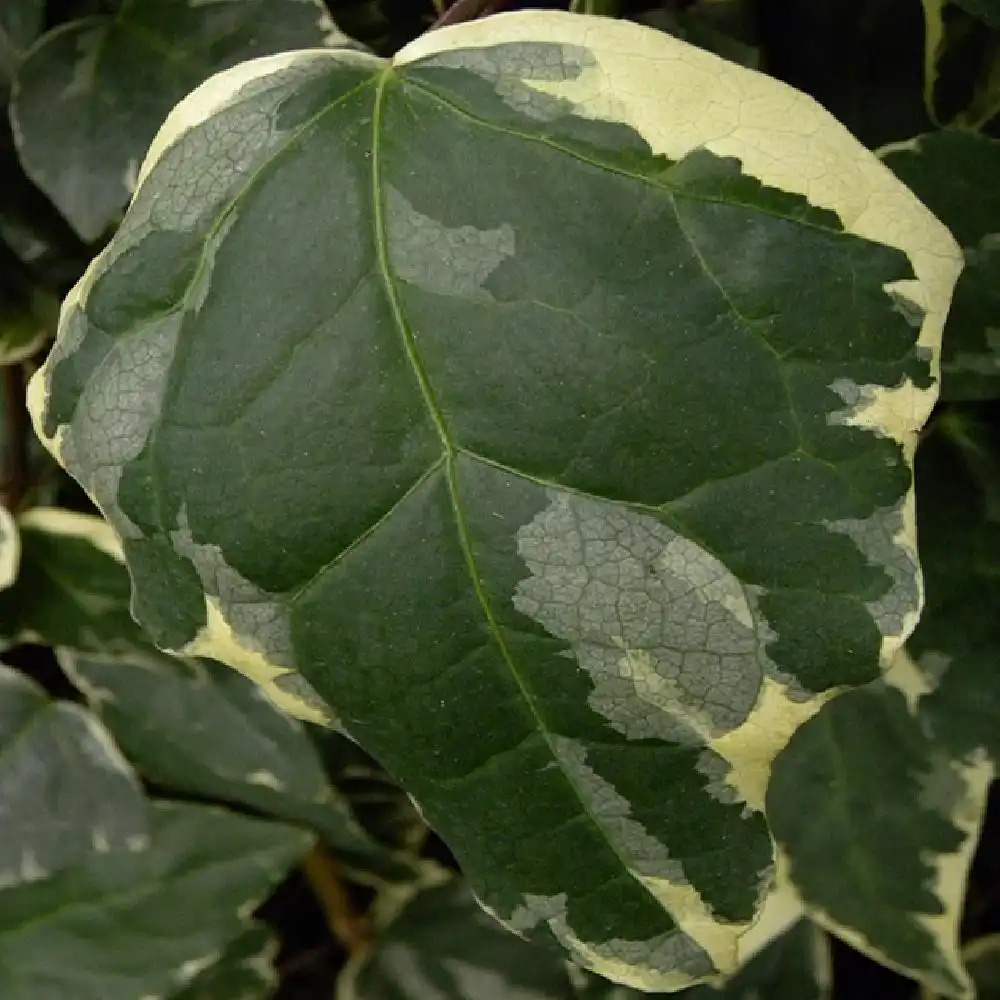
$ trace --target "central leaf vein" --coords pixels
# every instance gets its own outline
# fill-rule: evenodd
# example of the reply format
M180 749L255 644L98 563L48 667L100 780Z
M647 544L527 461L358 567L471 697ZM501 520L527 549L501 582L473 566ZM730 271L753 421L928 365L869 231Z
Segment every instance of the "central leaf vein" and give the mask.
M646 894L653 895L637 876L632 865L622 850L613 840L596 815L584 790L570 772L557 750L553 735L544 717L541 706L511 654L479 572L459 493L455 462L462 450L455 442L436 397L406 318L392 274L382 193L381 158L381 131L386 92L393 71L385 70L378 82L372 121L372 205L378 263L392 314L423 397L441 441L444 452L444 467L459 543L473 590L491 636L556 765L580 806L583 815L591 822L630 878Z

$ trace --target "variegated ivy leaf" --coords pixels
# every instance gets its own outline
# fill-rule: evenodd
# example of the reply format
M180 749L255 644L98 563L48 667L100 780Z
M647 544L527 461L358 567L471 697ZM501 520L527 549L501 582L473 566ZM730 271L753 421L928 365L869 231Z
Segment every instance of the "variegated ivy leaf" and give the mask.
M415 877L414 861L383 848L358 825L347 803L329 783L316 750L302 723L275 709L260 688L227 667L207 661L186 661L154 654L122 662L79 657L64 651L59 659L73 681L84 691L131 761L144 776L169 789L246 805L278 818L317 830L342 864L362 880L374 875L401 880Z
M890 172L813 101L772 80L637 24L529 11L429 33L388 62L348 50L287 54L247 64L212 79L173 111L153 145L124 225L64 304L57 345L29 390L36 428L122 536L138 619L162 647L233 664L311 719L330 713L408 789L457 856L479 898L515 931L563 946L580 965L645 990L675 989L732 969L796 915L771 882L772 847L761 811L773 756L837 689L876 678L914 625L918 604L908 457L935 396L936 349L960 258L950 234Z
M1000 187L995 180L1000 174L1000 140L963 130L943 131L916 137L910 141L885 147L880 154L893 171L946 223L963 248L965 266L957 284L944 335L942 362L942 397L953 400L983 399L1000 397Z
M39 643L102 656L135 656L149 649L150 642L128 612L130 587L116 535L101 518L57 508L32 508L18 518L21 554L16 582L0 594L0 646L5 648L22 643Z
M0 910L5 888L42 879L94 855L143 845L147 840L147 803L138 780L103 726L80 705L51 700L42 689L23 674L0 663Z
M970 986L957 950L967 874L1000 749L996 721L1000 714L1000 631L995 610L1000 604L1000 440L995 429L977 420L974 411L949 411L938 421L917 454L919 528L927 594L924 615L910 643L882 683L843 696L800 729L777 760L768 797L768 816L790 877L814 916L857 947L923 981L929 990L949 996L969 994ZM839 860L833 868L820 862L833 856Z
M400 906L381 907L391 912L383 915L373 948L355 955L340 973L336 994L337 1000L573 1000L575 994L567 964L551 950L533 945L506 932L478 906L467 885L458 879L426 888Z
M274 934L263 924L254 924L226 948L216 963L198 975L191 984L177 993L170 995L169 1000L268 1000L273 997L277 982L277 976L272 964L278 948Z
M155 0L123 0L114 16L90 17L66 23L47 33L30 52L16 75L11 100L11 119L20 158L27 174L50 198L84 240L94 241L117 219L132 192L139 163L164 116L182 96L213 73L255 56L292 49L348 42L334 26L322 0Z
M202 806L159 802L150 806L150 840L143 848L90 855L84 862L44 880L0 891L0 996L10 1000L130 1000L155 996L172 996L221 959L226 948L247 930L249 915L309 847L309 837L299 829Z

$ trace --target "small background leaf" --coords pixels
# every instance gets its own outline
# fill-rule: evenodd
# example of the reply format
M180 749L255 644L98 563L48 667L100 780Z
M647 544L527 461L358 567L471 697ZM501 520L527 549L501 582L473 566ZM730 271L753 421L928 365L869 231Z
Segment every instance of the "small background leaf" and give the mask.
M965 253L965 267L957 284L945 330L942 360L942 397L951 401L1000 397L1000 183L1000 140L963 130L946 130L922 135L900 145L887 147L881 155L884 161L954 233Z
M92 854L80 864L43 881L0 891L0 996L7 1000L132 1000L142 997L175 993L216 962L226 947L245 932L248 913L282 878L308 847L309 837L301 830L201 806L157 803L150 806L150 840L145 850Z
M263 54L346 41L333 25L321 0L155 0L124 0L114 17L96 17L64 24L46 34L24 60L17 75L11 101L11 112L18 149L26 172L51 199L84 240L95 241L116 219L132 192L139 162L170 107L214 72Z
M172 995L168 1000L265 1000L272 996L277 983L277 978L272 962L278 947L275 937L265 925L255 924L245 931L228 946L214 965L199 974L189 986Z
M379 845L355 820L348 805L328 781L319 756L302 723L276 709L257 686L228 667L208 661L181 661L151 650L149 655L125 663L64 655L60 659L69 676L85 692L128 756L144 776L169 789L249 806L266 814L316 830L340 863L365 880L375 873L383 877L409 879L416 873L413 863Z
M4 0L0 7L0 99L4 96L23 54L40 33L43 25L45 5L45 0Z
M34 508L18 519L21 541L20 570L15 584L0 595L0 645L7 647L22 643L40 643L103 656L132 656L146 652L151 645L129 612L130 584L125 566L111 554L117 544L103 518L52 508Z
M467 886L458 880L420 891L381 931L372 950L346 967L338 985L337 1000L527 1000L571 1000L574 994L566 964L553 952L528 943L505 930L477 904Z
M145 796L133 772L99 722L80 705L50 700L43 690L23 674L0 663L0 889L39 879L78 863L97 852L119 851L147 840L147 809Z

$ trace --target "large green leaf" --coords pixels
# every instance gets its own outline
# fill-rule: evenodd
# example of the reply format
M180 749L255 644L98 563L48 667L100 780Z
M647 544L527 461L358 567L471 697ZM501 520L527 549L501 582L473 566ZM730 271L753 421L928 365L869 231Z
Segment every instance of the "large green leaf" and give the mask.
M63 25L47 33L26 57L16 77L11 100L11 115L19 153L26 171L85 240L95 240L113 223L131 194L138 165L164 116L175 102L213 73L243 60L273 52L345 42L345 37L334 28L322 0L162 0L124 0L115 16L86 18Z
M290 822L307 825L319 832L341 862L361 876L373 872L400 878L413 877L414 867L401 856L394 857L364 832L352 815L349 806L329 784L315 748L301 723L276 709L257 686L230 669L215 663L182 661L159 654L124 662L63 655L60 659L72 679L86 693L126 754L143 775L168 788L246 805Z
M927 592L925 613L905 653L883 682L840 698L800 729L777 760L768 797L768 815L774 835L787 857L790 876L817 917L857 946L925 982L934 991L954 996L969 989L957 948L967 872L1000 748L996 722L1000 714L1000 632L995 611L1000 602L996 556L1000 550L1000 446L969 412L947 411L918 451L917 472L921 549ZM839 858L836 867L822 864L831 857Z
M232 664L314 717L324 707L404 785L456 854L479 897L516 931L563 944L580 964L643 989L673 989L733 967L795 915L770 884L771 845L761 812L771 761L795 729L839 688L877 677L911 630L919 606L907 459L934 398L937 344L960 256L949 234L890 172L812 101L774 81L636 24L549 12L504 15L423 36L390 64L351 50L278 55L214 78L174 110L152 146L124 226L64 304L57 345L29 390L36 428L122 536L137 617L162 647Z
M245 931L248 913L282 877L308 846L308 837L300 830L199 806L160 803L151 807L151 843L143 850L93 854L81 864L42 881L0 891L0 995L9 1000L130 1000L176 991L218 960L221 950Z
M50 700L42 689L24 675L0 663L0 888L37 880L72 865L97 852L102 854L147 842L147 803L137 779L106 731L89 712L75 704Z
M928 134L884 149L881 156L894 172L947 224L963 248L966 266L957 284L944 335L942 365L942 397L956 400L1000 397L1000 187L996 180L1000 173L1000 141L971 132L954 130Z

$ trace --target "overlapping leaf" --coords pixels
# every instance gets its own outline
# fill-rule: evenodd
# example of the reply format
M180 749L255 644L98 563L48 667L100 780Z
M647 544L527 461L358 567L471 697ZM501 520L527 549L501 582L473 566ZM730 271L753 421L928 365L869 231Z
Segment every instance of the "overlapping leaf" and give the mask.
M924 135L885 150L882 158L913 191L947 224L964 249L965 267L957 285L944 336L942 364L942 397L953 400L995 398L1000 395L1000 188L995 181L1000 174L1000 140L957 129Z
M342 973L337 992L338 1000L500 1000L513 996L521 1000L572 1000L574 993L566 963L548 949L538 948L508 933L478 906L465 883L453 881L421 891L379 932L375 948L349 963Z
M269 1000L273 995L277 978L271 963L278 947L271 932L262 925L253 925L224 950L218 961L199 975L188 987L171 996L169 1000Z
M612 983L572 967L547 950L542 950L504 932L477 904L465 884L453 881L428 887L395 913L395 906L386 907L391 917L379 931L374 949L349 962L338 983L337 1000L503 1000L514 996L522 1000L638 1000L647 995ZM828 950L822 936L814 926L803 920L760 952L728 982L715 986L698 986L672 994L653 994L653 998L672 997L676 1000L827 1000L830 982Z
M852 943L925 982L931 990L953 997L969 990L957 948L965 882L998 752L996 721L1000 707L997 665L1000 641L995 610L1000 603L996 557L1000 549L1000 447L969 413L949 411L922 445L917 460L921 550L927 589L927 608L908 648L883 683L843 696L800 729L776 762L768 800L768 816L796 887L821 919ZM832 868L824 859L839 858Z
M218 76L177 108L154 143L124 227L64 305L58 344L31 389L36 427L122 535L139 620L162 647L230 662L311 717L328 710L405 785L455 852L478 895L515 930L563 945L580 964L645 989L672 989L732 968L792 916L771 884L771 845L761 812L772 757L834 689L876 678L914 624L918 603L907 455L936 395L930 373L959 256L948 233L887 170L815 104L777 83L638 25L554 13L510 15L427 35L389 64L349 50L273 57Z
M199 806L159 803L150 807L150 842L142 849L90 854L82 863L44 880L0 891L0 995L9 1000L134 1000L138 997L176 993L218 960L224 948L246 931L248 912L273 888L308 847L308 836L300 830Z
M52 200L84 240L96 240L120 213L132 191L139 162L162 119L173 104L212 73L247 59L273 52L347 41L334 27L321 0L156 0L124 0L114 16L88 18L58 26L34 47L18 72L10 106L18 148L26 172Z
M147 777L168 788L250 806L272 816L319 831L340 862L362 877L413 878L414 866L401 854L392 854L367 835L354 818L348 805L329 783L315 749L300 722L277 711L258 687L228 668L209 662L187 662L156 654L121 662L63 655L62 661L71 677L92 700L98 712L134 765Z
M115 537L101 518L54 508L32 508L18 520L21 548L20 568L15 584L0 594L0 643L6 647L29 641L104 656L137 656L149 649L149 641L129 614L129 582Z
M51 701L42 689L20 672L0 664L0 889L38 880L73 865L90 855L141 846L147 841L147 807L139 782L103 727L79 705Z

